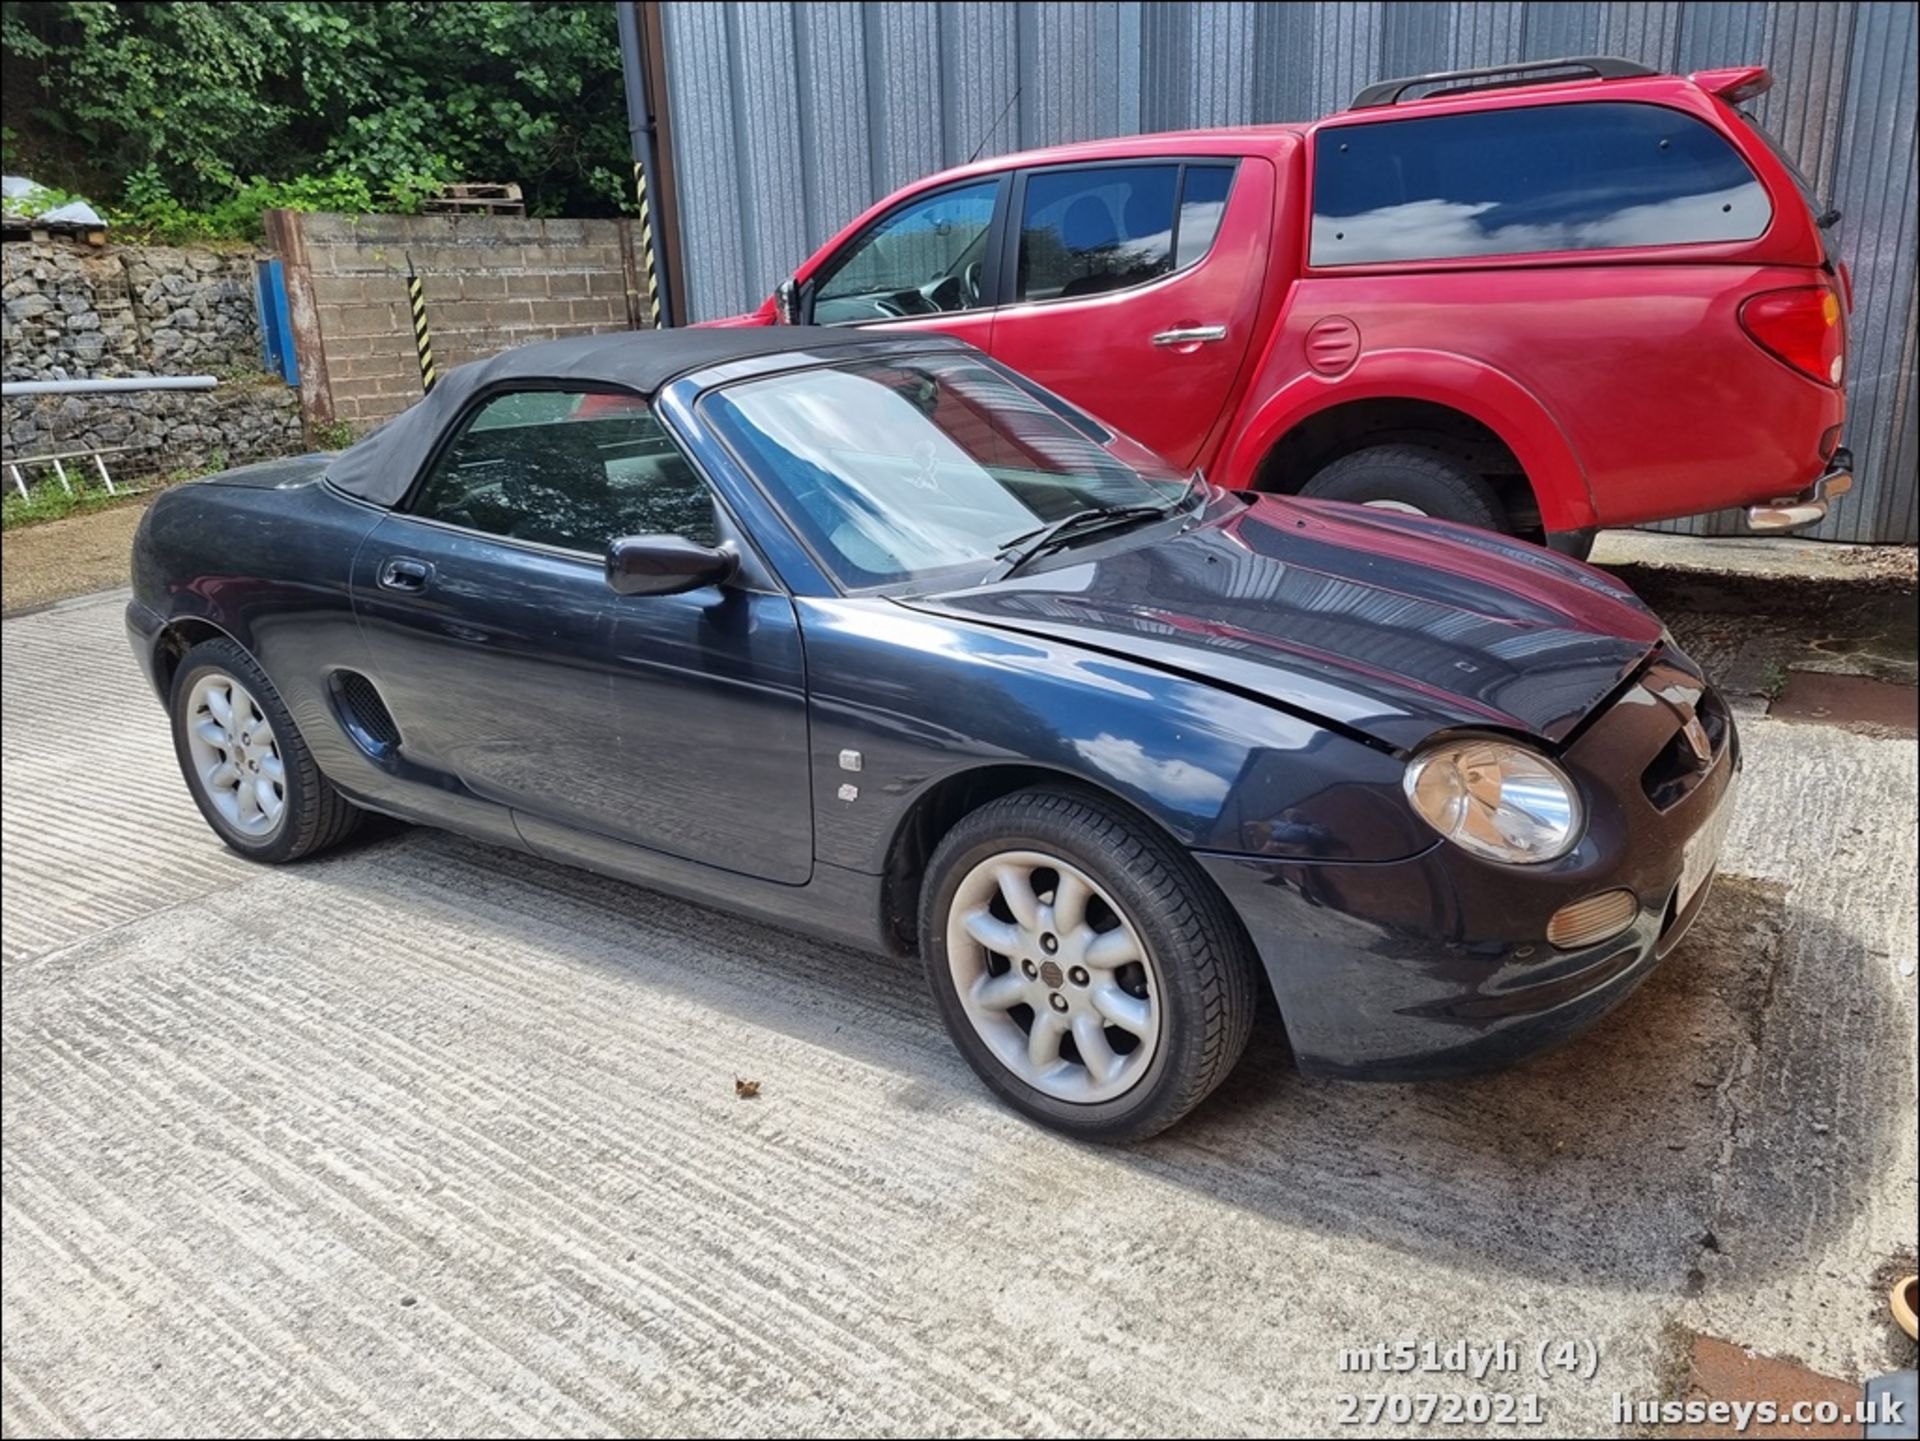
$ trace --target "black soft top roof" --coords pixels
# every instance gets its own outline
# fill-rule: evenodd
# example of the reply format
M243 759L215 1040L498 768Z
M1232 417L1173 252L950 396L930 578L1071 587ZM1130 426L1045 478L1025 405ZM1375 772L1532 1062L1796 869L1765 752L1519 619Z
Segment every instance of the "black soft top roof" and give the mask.
M837 327L773 326L769 327L709 327L599 334L521 346L445 372L425 398L337 456L325 471L328 482L351 495L377 505L393 506L402 499L441 435L478 391L513 382L623 387L651 397L671 379L729 363L782 354L804 356L862 349L897 349L904 340L929 349L960 344L940 335L865 332Z

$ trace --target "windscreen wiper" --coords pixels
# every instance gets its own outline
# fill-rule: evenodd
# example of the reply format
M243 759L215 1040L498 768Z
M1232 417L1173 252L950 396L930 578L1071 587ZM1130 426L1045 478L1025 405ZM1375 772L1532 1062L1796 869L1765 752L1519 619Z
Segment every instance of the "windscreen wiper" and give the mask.
M1166 517L1178 507L1159 504L1132 504L1095 506L1079 509L1036 529L1011 538L998 548L997 554L1006 563L991 579L997 581L1009 578L1044 553L1061 545L1074 534L1106 529L1133 520Z

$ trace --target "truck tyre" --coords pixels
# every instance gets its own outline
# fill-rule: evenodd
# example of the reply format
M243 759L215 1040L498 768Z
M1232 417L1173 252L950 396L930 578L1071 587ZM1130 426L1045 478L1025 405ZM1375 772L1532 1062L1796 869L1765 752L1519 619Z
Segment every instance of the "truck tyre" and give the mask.
M1344 455L1321 469L1300 491L1303 496L1356 503L1408 514L1417 514L1501 532L1509 529L1504 509L1490 486L1464 462L1444 452L1409 444L1374 446Z

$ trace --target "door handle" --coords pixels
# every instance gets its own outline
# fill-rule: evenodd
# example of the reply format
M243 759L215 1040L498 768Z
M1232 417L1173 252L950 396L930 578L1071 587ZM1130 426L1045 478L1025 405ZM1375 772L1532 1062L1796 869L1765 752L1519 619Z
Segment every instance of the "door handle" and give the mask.
M428 563L408 557L389 558L382 566L378 576L378 584L385 589L406 592L416 592L424 589L433 569Z
M1154 334L1151 341L1155 346L1170 347L1224 341L1229 331L1225 324L1211 324L1175 327Z

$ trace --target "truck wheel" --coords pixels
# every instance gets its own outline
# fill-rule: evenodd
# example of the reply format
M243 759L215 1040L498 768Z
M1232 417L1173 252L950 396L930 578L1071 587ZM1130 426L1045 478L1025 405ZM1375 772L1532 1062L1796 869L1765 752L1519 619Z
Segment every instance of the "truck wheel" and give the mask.
M1443 452L1414 445L1398 444L1370 447L1344 455L1319 471L1300 491L1303 496L1352 502L1401 513L1421 515L1503 532L1509 528L1503 507L1490 487L1463 462Z

